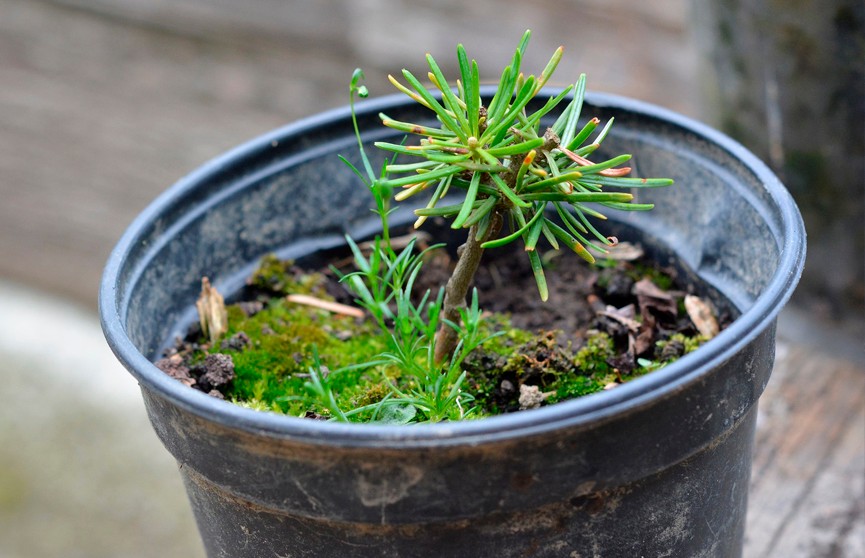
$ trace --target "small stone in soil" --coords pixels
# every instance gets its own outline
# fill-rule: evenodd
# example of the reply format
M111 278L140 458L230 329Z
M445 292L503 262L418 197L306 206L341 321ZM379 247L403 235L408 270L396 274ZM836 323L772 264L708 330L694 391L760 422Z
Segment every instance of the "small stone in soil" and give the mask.
M522 384L520 387L520 394L519 398L520 410L525 410L539 408L547 397L541 392L538 386Z
M244 313L248 318L260 312L264 309L264 303L260 301L254 300L256 301L245 301L237 303L237 305Z
M672 360L681 357L684 353L685 347L683 343L674 339L672 339L666 343L663 348L660 355L661 360L666 361Z
M234 364L230 355L219 353L207 355L201 366L204 371L199 379L199 383L204 388L208 387L214 388L226 385L235 378Z
M183 358L179 355L175 354L169 357L163 358L155 362L155 366L171 377L179 381L188 387L193 386L196 382L190 373L190 369L183 363Z
M232 350L239 351L245 348L251 344L251 341L249 337L245 332L241 331L222 342L220 346L222 350Z

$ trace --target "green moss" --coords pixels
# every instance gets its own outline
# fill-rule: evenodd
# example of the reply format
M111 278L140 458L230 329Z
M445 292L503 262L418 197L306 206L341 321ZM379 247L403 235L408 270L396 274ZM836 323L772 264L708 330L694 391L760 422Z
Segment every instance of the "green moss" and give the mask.
M611 372L611 368L606 360L614 356L614 347L612 338L608 334L601 332L595 332L589 336L584 346L578 350L574 357L574 365L582 373L586 375L599 374L607 374Z
M590 394L603 390L605 386L616 378L612 368L607 361L615 355L613 340L608 334L601 332L593 332L587 339L585 343L572 357L574 372L569 374L561 374L550 387L552 394L547 401L553 403Z
M323 414L323 410L311 406L305 385L312 362L313 347L317 348L323 365L332 370L374 358L385 346L385 339L374 334L369 324L355 322L353 318L290 302L280 297L272 299L262 311L249 317L239 305L228 306L229 329L224 338L243 332L251 339L250 345L237 349L218 348L213 351L230 354L234 363L236 377L226 394L232 401L258 409L303 416L308 412ZM282 263L272 257L265 257L250 282L251 286L273 292L311 294L325 300L331 300L324 292L324 278L319 274L293 274L290 263ZM330 384L340 398L351 399L366 389L359 380L360 372L349 371L330 378Z
M636 262L630 265L627 272L630 277L636 281L643 279L648 279L660 289L666 291L674 288L674 280L670 275L660 270L653 266Z
M597 280L597 286L603 289L608 288L611 280L616 273L623 272L631 279L635 282L645 278L651 281L662 290L671 290L674 286L674 280L670 275L659 269L651 265L644 264L638 261L634 262L627 262L610 259L605 259L596 261L595 266L600 269Z
M707 339L701 335L688 336L682 333L677 333L666 339L657 342L658 353L663 354L664 350L674 344L680 344L682 348L680 357L694 351L702 345ZM666 359L666 363L672 362L679 357Z
M300 416L329 416L330 410L310 394L308 387L314 349L318 353L327 384L343 410L374 406L391 394L390 383L406 388L411 382L401 378L399 370L391 366L338 370L358 363L373 361L388 348L388 339L368 320L361 320L290 302L284 296L274 296L261 311L249 316L241 305L228 306L229 327L221 346L210 350L231 355L237 377L224 393L231 401L248 408ZM605 333L595 331L576 349L558 339L561 332L534 332L514 327L507 315L488 316L482 323L484 337L502 331L470 355L463 364L467 374L465 389L475 400L477 418L517 410L520 384L538 385L548 396L547 403L553 403L601 391L608 385L643 375L696 349L705 339L677 334L657 344L655 360L641 360L635 370L623 377L609 362L617 354L613 339ZM323 275L300 273L290 265L266 257L252 282L257 289L267 289L271 292L311 294L327 300ZM633 266L633 273L640 277L648 275L663 286L662 275L648 274L647 268ZM242 332L251 340L246 344L225 342ZM375 411L367 410L351 418L362 421L371 419ZM190 363L202 362L205 353L191 355Z
M303 272L296 268L293 260L282 260L272 253L264 256L248 281L250 287L266 292L281 295L294 293L318 296L325 293L324 285L325 280L322 274Z
M272 254L268 254L262 259L257 268L251 276L248 282L250 286L260 289L277 293L286 292L286 286L294 282L291 276L291 268L295 263L291 260L282 260Z
M516 348L527 343L536 337L536 334L530 331L514 327L511 322L509 316L501 314L494 314L485 319L482 325L484 329L483 335L487 336L497 332L505 332L491 339L484 344L483 348L493 354L508 357L512 356L515 352Z
M600 381L588 376L577 375L570 378L565 378L558 382L553 393L547 400L548 403L554 403L566 400L591 394L602 390L604 386Z

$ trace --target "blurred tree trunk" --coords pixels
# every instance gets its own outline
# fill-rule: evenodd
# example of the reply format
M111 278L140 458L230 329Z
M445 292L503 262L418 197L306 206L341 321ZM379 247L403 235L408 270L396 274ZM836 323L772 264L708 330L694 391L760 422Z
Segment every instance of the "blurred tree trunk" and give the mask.
M861 0L721 0L709 2L694 1L696 34L701 51L705 106L717 125L756 153L776 171L796 199L805 220L809 238L808 260L797 297L802 303L816 303L835 317L863 317L865 293L865 216L865 34L865 3Z

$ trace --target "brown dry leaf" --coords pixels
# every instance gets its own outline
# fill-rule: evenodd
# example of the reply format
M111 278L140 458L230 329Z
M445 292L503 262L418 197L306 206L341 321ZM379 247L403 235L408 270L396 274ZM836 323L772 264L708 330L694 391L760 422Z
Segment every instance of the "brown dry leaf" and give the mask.
M220 336L226 332L228 328L228 323L227 312L223 298L217 290L212 287L207 277L202 277L202 288L200 296L196 303L196 306L202 331L210 340L211 344L215 345Z
M399 236L391 237L391 247L396 250L405 248L412 240L416 240L416 244L420 249L428 246L432 238L430 233L423 231L414 231L411 233ZM363 250L372 250L375 245L374 241L366 241L359 244L359 247Z
M634 319L635 313L633 305L629 305L620 309L608 305L603 311L597 312L597 314L605 316L625 326L632 332L637 332L640 328L641 323Z
M645 353L655 345L655 339L653 327L646 327L641 330L635 338L633 338L633 345L632 350L634 354L641 355Z
M606 252L601 252L590 247L588 249L593 253L604 259L608 259L618 261L633 261L641 258L644 254L643 248L639 245L624 241L611 246L605 247Z
M672 316L676 316L678 310L675 298L655 285L651 280L643 278L634 285L633 292L637 296L642 316L646 316L650 308L661 314L667 314Z
M720 330L718 322L710 305L698 297L693 295L687 295L684 300L684 306L691 320L699 332L709 340L718 334Z
M357 318L364 318L364 312L359 308L317 298L312 296L300 294L291 294L286 297L288 301L313 307L328 311L334 313L341 314Z

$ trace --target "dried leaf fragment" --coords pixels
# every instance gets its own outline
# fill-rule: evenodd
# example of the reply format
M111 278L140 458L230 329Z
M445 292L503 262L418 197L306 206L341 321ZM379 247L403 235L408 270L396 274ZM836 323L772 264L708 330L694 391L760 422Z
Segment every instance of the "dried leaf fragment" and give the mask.
M607 247L607 254L603 256L608 259L619 261L633 261L643 257L645 252L640 245L624 241Z
M520 392L519 397L520 410L525 410L539 408L549 395L541 392L538 386L522 384L519 389Z
M361 309L343 304L325 300L308 295L298 294L291 294L286 297L288 301L313 307L328 311L334 313L341 314L357 318L364 318L364 313Z
M207 277L203 277L201 293L196 303L199 320L203 334L209 338L211 344L215 346L218 339L228 330L228 319L224 299L216 289L212 287Z
M712 338L718 334L720 330L718 322L710 305L698 297L693 295L685 295L684 304L686 311L700 334L708 339Z
M654 284L651 280L644 278L634 284L633 292L637 297L641 312L644 317L652 311L659 315L666 315L675 317L678 311L676 301L670 294L662 290Z
M597 314L607 317L627 327L630 331L635 332L639 331L641 324L633 318L635 314L633 305L629 305L620 309L608 305L603 311L597 312Z

